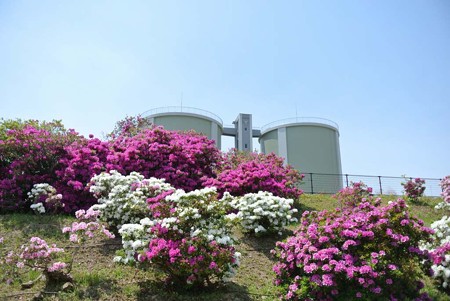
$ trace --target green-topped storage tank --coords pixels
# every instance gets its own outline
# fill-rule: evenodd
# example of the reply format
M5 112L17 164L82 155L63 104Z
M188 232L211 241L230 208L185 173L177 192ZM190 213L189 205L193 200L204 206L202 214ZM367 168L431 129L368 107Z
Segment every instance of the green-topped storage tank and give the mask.
M284 158L286 163L291 165L305 175L301 188L308 193L335 193L342 188L342 175L339 141L339 129L337 124L333 121L321 118L309 117L297 117L273 122L262 127L259 140L261 147L261 152L267 154L272 152ZM311 183L311 173L313 178ZM323 175L314 175L315 173Z
M183 131L188 131L193 130L206 136L210 139L215 141L217 147L220 149L221 145L221 138L223 130L223 123L220 117L208 111L190 107L166 107L156 108L145 112L141 115L154 125L163 126L166 130Z

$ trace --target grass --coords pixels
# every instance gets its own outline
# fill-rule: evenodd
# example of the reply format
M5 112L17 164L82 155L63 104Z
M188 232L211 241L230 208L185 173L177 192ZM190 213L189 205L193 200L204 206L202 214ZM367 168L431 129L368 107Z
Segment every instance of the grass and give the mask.
M171 291L163 283L164 276L157 271L142 271L129 266L119 266L112 262L115 252L121 248L120 239L110 240L96 240L88 242L86 247L76 252L74 265L71 274L74 279L74 287L66 291L62 291L60 286L45 286L43 281L38 282L33 288L26 290L21 290L18 284L10 286L0 282L0 300L136 300L168 301L177 300L183 301L206 300L242 300L246 301L259 300L278 300L279 288L272 284L274 275L272 271L273 261L270 255L270 250L275 246L275 242L286 237L274 237L256 238L245 235L238 231L234 234L239 242L237 248L242 254L241 266L232 282L201 291ZM0 216L0 235L5 238L4 244L0 246L0 255L7 248L17 248L33 236L39 236L49 242L65 248L66 252L75 251L60 230L64 226L69 224L76 219L68 216L39 216L28 214L8 214ZM338 202L329 195L303 195L297 205L299 210L331 210L338 206ZM411 212L421 218L428 226L433 221L441 218L440 212L435 211L434 206L442 200L438 198L423 198L420 203L411 205ZM436 300L450 300L431 286L431 279L426 279L428 293ZM383 203L397 198L392 196L383 196ZM31 279L37 275L27 275ZM289 230L296 229L294 224Z

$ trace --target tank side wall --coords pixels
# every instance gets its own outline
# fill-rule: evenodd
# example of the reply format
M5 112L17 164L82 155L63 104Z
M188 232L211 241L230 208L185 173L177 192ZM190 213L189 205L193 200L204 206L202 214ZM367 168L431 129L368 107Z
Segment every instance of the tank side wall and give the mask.
M207 137L211 138L211 121L198 118L190 116L159 116L154 118L155 125L160 125L164 127L164 128L168 130L183 131L194 130L199 133L201 133Z
M339 145L338 136L335 131L327 127L313 126L303 126L287 127L287 138L289 163L301 172L321 173L332 174L340 174L341 170ZM342 181L339 177L327 176L317 176L315 182L313 177L313 187L312 189L314 193L334 193L342 188ZM310 183L305 183L302 188L311 193Z
M264 154L274 153L279 156L278 137L278 133L277 129L272 131L268 132L261 136L260 141L261 148L261 152L266 153Z
M221 147L221 142L222 130L220 126L216 123L209 120L198 118L191 116L169 116L161 116L153 117L154 124L163 126L166 130L182 131L186 131L193 130L206 136L210 139L215 141L216 146L220 149Z
M284 158L284 164L288 164L289 161L287 143L287 129L284 127L280 127L282 128L278 128L278 153L280 157Z

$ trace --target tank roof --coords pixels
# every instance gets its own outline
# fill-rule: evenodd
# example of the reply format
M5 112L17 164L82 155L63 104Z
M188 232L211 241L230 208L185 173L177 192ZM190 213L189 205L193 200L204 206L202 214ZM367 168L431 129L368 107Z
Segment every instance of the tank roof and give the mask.
M143 113L142 112L142 116L147 117L162 115L169 115L175 113L183 115L193 115L197 116L206 117L218 123L223 128L223 122L221 118L215 114L211 112L204 110L192 107L178 106L168 106L166 107L160 107L148 110Z
M292 118L288 118L272 122L261 127L261 133L262 135L271 130L282 127L300 125L313 125L324 126L329 127L339 132L339 127L337 123L328 119L315 117L296 117Z

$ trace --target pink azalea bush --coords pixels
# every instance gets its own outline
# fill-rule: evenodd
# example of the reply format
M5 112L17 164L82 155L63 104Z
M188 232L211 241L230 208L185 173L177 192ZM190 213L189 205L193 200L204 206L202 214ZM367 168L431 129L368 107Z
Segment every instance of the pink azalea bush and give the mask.
M430 256L419 248L419 241L429 241L432 230L424 226L422 221L410 216L406 202L400 199L383 207L370 201L362 202L355 207L347 207L342 210L314 212L305 211L300 222L300 228L285 242L278 242L273 253L278 261L273 268L276 274L275 283L285 289L284 300L403 300L407 299L422 300L429 300L426 294L419 294L423 284L418 281L425 272L430 272L426 262Z
M70 274L74 257L77 251L73 251L71 263L61 260L61 253L64 253L64 249L58 247L54 244L50 246L46 241L38 237L32 237L29 243L21 246L19 251L13 250L7 251L4 255L0 253L0 270L1 280L11 283L15 281L22 282L21 275L30 270L38 270L42 273L37 279L26 284L21 284L25 288L30 288L44 274L46 282L65 281L72 281ZM70 241L81 245L87 240L100 235L110 238L116 237L106 229L105 226L97 222L100 212L90 209L77 211L75 215L79 221L73 223L69 226L63 228L62 232L68 234ZM0 236L0 244L4 243L4 239Z
M72 213L80 209L87 209L91 206L96 203L96 200L90 192L87 186L93 176L102 172L115 168L116 166L108 162L108 158L112 155L109 142L102 141L90 135L89 139L83 138L65 147L65 154L59 159L59 168L55 171L57 178L55 189L64 196L62 201L64 205L64 212Z
M79 222L74 222L69 226L64 227L62 230L63 233L68 233L70 242L79 243L83 243L87 240L99 235L112 239L116 236L110 232L106 227L97 221L101 211L94 210L90 208L91 209L85 210L78 210L75 215Z
M215 177L205 178L203 185L206 187L216 187L221 196L225 191L234 196L242 196L248 193L257 193L260 191L266 191L280 197L286 198L297 199L303 192L297 186L303 177L299 172L290 166L285 166L283 158L279 157L272 153L268 155L253 153L246 154L234 150L225 155L222 163Z
M337 199L342 207L343 206L350 207L354 207L358 206L361 202L366 201L367 198L369 198L372 192L372 188L367 186L362 182L351 182L349 187L346 187L342 189L332 197Z
M32 270L37 270L42 272L48 282L62 279L66 280L68 277L64 271L68 264L62 261L58 261L60 257L59 255L65 251L61 248L59 248L55 245L48 245L46 241L38 237L32 237L28 243L21 246L20 250L16 251L12 250L8 252L5 256L0 256L0 270L3 270L3 280L9 283L16 281L21 282L22 280L21 276L24 272ZM0 243L2 243L4 239L0 238Z
M443 178L440 184L442 189L442 191L441 196L443 197L443 201L447 203L450 203L450 176L447 176Z
M239 253L235 251L234 240L230 237L232 224L227 215L228 205L226 201L217 201L217 191L212 188L206 188L187 193L182 190L178 190L162 199L158 197L149 199L154 216L159 216L155 220L144 223L148 229L151 237L146 249L137 257L141 263L148 263L167 274L167 282L175 286L190 287L200 287L210 284L213 280L220 281L226 281L232 277L239 262Z
M416 178L414 179L410 179L403 183L401 183L404 188L405 194L406 197L408 201L414 202L418 201L419 198L422 197L426 187L424 186L426 181L420 178Z
M181 133L165 130L160 127L140 130L134 129L132 134L127 126L126 128L118 131L119 136L111 135L116 139L108 141L101 141L90 136L90 139L82 139L66 147L67 154L60 160L60 167L56 172L58 179L56 186L58 192L63 193L66 212L72 212L78 209L86 209L96 203L96 199L89 191L89 182L94 175L115 170L124 175L134 172L138 172L146 178L154 177L163 179L177 188L192 190L201 187L201 178L211 176L214 168L220 157L220 152L215 146L214 142L194 133Z
M54 125L44 123L43 127L38 124L35 127L27 124L22 124L14 129L9 129L5 130L0 141L0 208L4 211L18 211L29 210L30 203L26 199L27 194L32 188L33 184L44 183L48 183L52 186L56 180L55 170L58 166L60 158L65 154L64 148L79 138L78 134L72 130L66 131L59 123Z
M163 179L175 187L189 191L202 187L202 183L201 179L204 177L212 177L214 169L220 158L220 152L216 147L213 141L193 132L185 133L164 130L161 126L144 130L132 137L121 136L112 142L112 149L114 154L108 158L108 162L115 165L118 171L123 174L128 174L132 172L138 172L146 178L153 177Z

